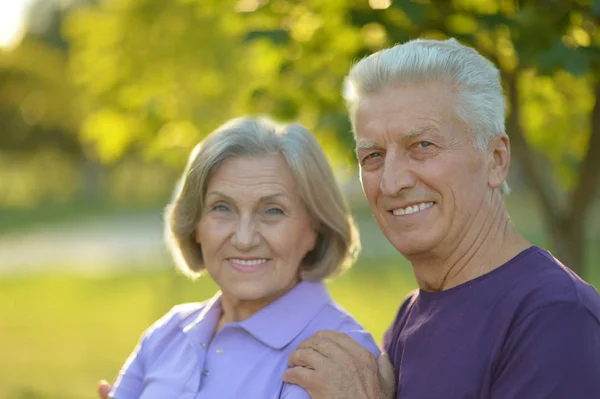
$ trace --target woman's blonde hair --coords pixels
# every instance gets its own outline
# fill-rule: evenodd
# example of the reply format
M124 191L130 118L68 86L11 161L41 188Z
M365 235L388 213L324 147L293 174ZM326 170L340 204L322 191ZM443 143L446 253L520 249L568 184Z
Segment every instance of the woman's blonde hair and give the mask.
M310 215L313 227L318 234L316 246L302 261L300 273L302 278L308 280L321 280L339 274L353 264L360 250L359 236L352 216L337 184L324 152L312 134L300 124L279 125L268 119L244 117L229 121L210 134L195 147L191 154L182 177L175 190L172 202L167 207L165 215L166 243L179 269L192 278L198 277L205 270L201 247L196 240L196 229L202 214L205 196L209 181L224 160L236 157L259 157L279 154L285 159L295 178L299 194Z

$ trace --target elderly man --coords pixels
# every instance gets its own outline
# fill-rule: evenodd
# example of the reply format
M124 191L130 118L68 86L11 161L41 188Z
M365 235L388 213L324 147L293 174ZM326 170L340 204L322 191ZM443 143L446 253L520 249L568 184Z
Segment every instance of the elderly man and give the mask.
M504 128L505 102L497 68L478 53L452 39L447 41L417 40L378 52L356 63L347 78L347 100L356 140L356 150L364 192L381 230L397 250L411 262L419 288L405 299L383 341L394 367L398 398L415 399L477 398L482 399L600 398L600 297L596 290L541 248L529 244L511 224L503 199L510 160L510 145ZM376 359L341 333L319 332L293 352L283 380L303 386L315 399L386 398L394 396L385 378L380 378Z

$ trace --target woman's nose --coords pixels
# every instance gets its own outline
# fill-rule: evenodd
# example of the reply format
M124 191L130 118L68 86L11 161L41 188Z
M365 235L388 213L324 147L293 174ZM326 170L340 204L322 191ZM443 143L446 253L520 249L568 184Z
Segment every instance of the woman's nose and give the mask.
M256 227L256 222L252 216L242 216L237 224L236 229L232 237L232 242L238 249L243 250L247 250L252 248L257 245L260 241L259 235Z

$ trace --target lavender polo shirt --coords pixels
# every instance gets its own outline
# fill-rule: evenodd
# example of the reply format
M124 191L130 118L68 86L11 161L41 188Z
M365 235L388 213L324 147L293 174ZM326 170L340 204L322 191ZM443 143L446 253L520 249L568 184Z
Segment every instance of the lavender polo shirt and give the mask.
M221 294L217 293L212 299L203 303L194 303L178 305L148 329L123 367L111 392L111 397L118 399L196 399L209 398L230 399L311 398L302 387L282 383L282 375L287 366L288 356L301 342L320 330L334 330L347 333L375 355L379 356L379 350L371 335L362 328L357 321L332 301L323 283L302 281L281 297L246 320L225 325L220 331L214 334L221 311Z

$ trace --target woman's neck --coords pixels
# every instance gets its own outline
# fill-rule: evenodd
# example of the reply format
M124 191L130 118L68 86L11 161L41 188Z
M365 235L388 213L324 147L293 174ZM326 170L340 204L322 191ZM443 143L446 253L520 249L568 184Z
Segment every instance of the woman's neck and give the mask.
M224 291L221 297L221 314L216 331L218 331L224 326L229 323L244 321L279 298L292 289L295 285L299 283L300 279L294 279L284 288L268 295L257 299L241 299L229 294Z

